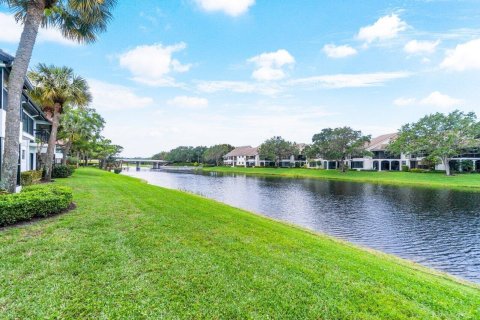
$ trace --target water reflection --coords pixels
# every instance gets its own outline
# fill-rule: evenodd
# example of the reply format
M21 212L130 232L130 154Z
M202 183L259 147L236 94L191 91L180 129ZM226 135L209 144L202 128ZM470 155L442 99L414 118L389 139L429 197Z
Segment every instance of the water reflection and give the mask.
M200 174L143 170L138 172L129 172L125 174L139 177L159 186L189 191L274 218L294 223L317 231L321 231L350 241L409 259L476 282L480 282L480 193L473 193L447 190L415 188L310 179L285 179L274 177L260 177L235 174Z

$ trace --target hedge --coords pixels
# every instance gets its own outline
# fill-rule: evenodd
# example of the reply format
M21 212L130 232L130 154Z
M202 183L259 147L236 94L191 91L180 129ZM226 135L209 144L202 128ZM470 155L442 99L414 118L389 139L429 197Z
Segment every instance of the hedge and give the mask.
M22 221L26 221L38 217L45 217L59 213L68 208L72 201L72 192L70 188L61 186L51 185L36 185L29 187L25 187L20 193L12 194L0 195L0 226L7 226Z
M41 170L30 170L32 171L27 171L21 172L21 178L20 176L21 185L24 186L29 186L33 184L37 183L42 179L42 175L43 171Z
M75 169L74 166L62 165L54 165L52 173L52 178L66 178L72 175Z

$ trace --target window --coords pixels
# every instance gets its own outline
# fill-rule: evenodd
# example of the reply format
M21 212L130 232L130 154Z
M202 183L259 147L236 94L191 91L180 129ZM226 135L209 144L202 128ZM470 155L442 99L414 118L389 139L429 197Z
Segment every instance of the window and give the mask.
M363 169L364 167L364 162L362 161L352 161L351 164L351 168L354 169Z
M28 116L24 111L22 116L23 124L23 131L32 135L34 134L34 123L33 119Z
M25 150L22 150L21 154L22 160L25 160Z
M6 109L8 98L8 92L7 88L8 84L8 75L6 70L2 68L1 70L1 74L2 74L0 79L1 85L1 93L0 91L1 96L0 108L2 109ZM3 82L2 80L3 78Z

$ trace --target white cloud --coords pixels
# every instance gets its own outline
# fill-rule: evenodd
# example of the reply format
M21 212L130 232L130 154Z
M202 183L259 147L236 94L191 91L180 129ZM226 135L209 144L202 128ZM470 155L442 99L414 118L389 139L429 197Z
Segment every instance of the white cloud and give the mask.
M179 73L186 72L190 69L191 65L184 65L171 56L175 53L186 49L186 44L182 42L171 46L163 46L162 44L146 45L139 46L120 55L119 60L120 66L131 72L135 81L152 86L176 86L175 80L169 75L175 72Z
M357 50L348 45L343 45L337 46L333 44L328 44L323 47L323 50L326 55L331 58L342 58L355 55L357 54Z
M15 44L19 42L23 27L22 23L17 23L12 15L7 14L0 12L0 42L15 43ZM78 45L78 43L71 40L65 38L58 29L54 28L41 28L38 35L37 39L38 43L49 42L57 43L65 45Z
M436 49L440 42L441 41L426 41L410 40L404 47L404 51L410 54L430 54L434 53Z
M255 0L194 0L204 11L211 12L222 12L226 14L234 17L239 16L247 12L250 7L255 4Z
M480 39L476 39L462 44L457 45L455 49L448 51L445 58L442 62L440 66L443 68L456 71L462 71L476 69L480 69Z
M286 73L283 69L284 66L290 66L295 63L295 59L286 49L280 49L275 52L270 52L261 54L248 59L248 62L254 63L258 68L253 72L252 77L257 80L262 81L267 81L278 80L282 79L286 77Z
M407 77L411 75L409 72L399 71L401 72L383 72L375 73L353 74L341 74L317 76L292 80L288 83L291 85L301 85L318 86L328 88L346 88L367 87L383 85L385 82L393 80Z
M463 100L451 97L445 94L443 94L438 91L434 91L426 97L422 99L411 98L407 98L403 97L394 100L394 104L398 106L409 106L420 105L427 106L444 109L449 109L453 107L459 107L463 102Z
M93 79L89 79L88 81L93 98L93 102L92 105L99 110L119 110L141 108L149 106L153 104L153 98L139 96L130 88L125 86L113 84Z
M396 14L391 14L380 18L372 25L360 28L357 38L367 43L371 43L375 41L380 41L395 38L399 33L407 29L407 23L400 19L400 17Z
M195 109L200 109L204 108L208 106L208 100L204 98L196 97L182 96L178 96L174 98L167 101L168 106L169 105L174 106L182 108Z
M442 108L447 109L453 107L459 107L463 102L463 100L459 99L453 98L445 94L443 94L437 91L435 91L420 101L420 104L430 106Z
M407 106L412 105L416 103L416 99L414 98L409 98L402 97L395 99L393 103L397 106Z
M273 95L277 94L281 91L281 87L279 85L273 84L254 83L241 81L202 81L197 84L197 89L202 92L209 93L213 93L223 91L229 91L237 93L256 93L266 95Z

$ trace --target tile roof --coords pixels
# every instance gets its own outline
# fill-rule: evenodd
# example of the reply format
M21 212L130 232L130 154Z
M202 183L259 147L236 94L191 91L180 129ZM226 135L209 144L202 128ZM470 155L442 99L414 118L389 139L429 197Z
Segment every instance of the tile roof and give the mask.
M237 147L225 155L225 157L244 156L254 156L258 155L258 148L249 146L240 146L242 147Z
M399 135L396 133L392 133L388 134L385 134L374 138L367 144L366 149L370 151L376 151L385 150L389 143L397 137Z

